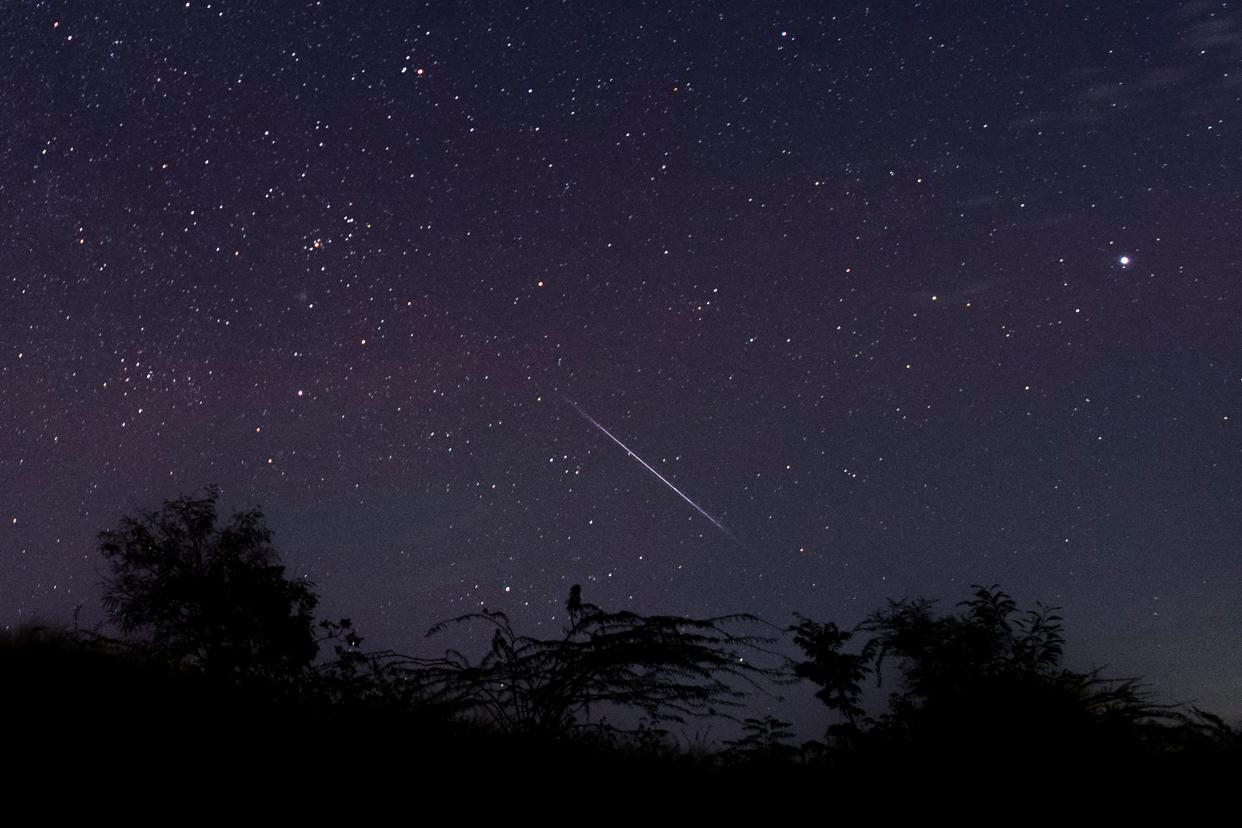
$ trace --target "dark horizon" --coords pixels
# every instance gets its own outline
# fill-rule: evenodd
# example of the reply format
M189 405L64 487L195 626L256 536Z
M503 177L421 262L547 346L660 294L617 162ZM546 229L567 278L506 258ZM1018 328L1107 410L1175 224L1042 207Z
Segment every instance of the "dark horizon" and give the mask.
M1017 4L676 4L582 4L522 11L499 4L380 4L364 14L307 2L194 2L152 9L116 2L12 7L3 16L0 189L6 207L0 273L0 624L101 622L98 535L123 515L219 484L225 510L262 507L288 571L315 583L325 617L351 616L372 646L416 651L433 622L486 606L535 634L559 630L571 583L603 607L699 616L743 611L786 626L794 612L853 625L891 598L935 597L947 611L978 583L1063 608L1071 666L1144 678L1161 697L1242 719L1242 384L1239 280L1242 11L1223 4L1138 2L1107 9L1028 8ZM811 701L783 716L812 723L823 713Z

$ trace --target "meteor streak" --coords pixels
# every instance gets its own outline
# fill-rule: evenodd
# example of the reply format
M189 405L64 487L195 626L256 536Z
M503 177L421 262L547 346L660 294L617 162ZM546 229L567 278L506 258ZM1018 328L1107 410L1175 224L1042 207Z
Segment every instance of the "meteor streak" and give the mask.
M561 393L562 398L569 404L584 418L618 445L631 457L637 461L699 513L730 538L737 540L733 533L676 487L659 472L630 449L619 439L572 400Z

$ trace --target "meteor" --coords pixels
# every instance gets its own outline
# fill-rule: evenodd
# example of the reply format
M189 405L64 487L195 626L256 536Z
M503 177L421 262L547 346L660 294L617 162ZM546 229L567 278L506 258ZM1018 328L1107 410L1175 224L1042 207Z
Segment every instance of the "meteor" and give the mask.
M641 458L606 428L565 395L561 394L562 398L569 404L584 418L624 450L627 454L638 462L649 471L699 513L730 538L736 540L732 532L675 486L654 468Z

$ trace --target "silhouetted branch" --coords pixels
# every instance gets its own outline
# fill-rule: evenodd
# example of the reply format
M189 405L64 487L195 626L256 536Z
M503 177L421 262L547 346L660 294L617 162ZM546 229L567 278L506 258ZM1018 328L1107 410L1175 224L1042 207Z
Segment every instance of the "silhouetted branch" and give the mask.
M628 611L608 612L581 601L580 588L570 594L570 626L559 639L537 639L515 633L506 614L483 609L435 624L429 636L457 624L479 621L494 628L491 646L474 665L450 650L443 659L421 665L416 679L436 697L482 711L490 720L505 729L552 733L576 726L594 708L610 706L640 710L654 721L681 721L685 717L715 715L721 708L738 707L746 694L732 684L736 681L761 690L760 679L780 680L781 671L747 662L746 653L766 652L773 638L735 633L726 626L759 621L751 615L732 615L703 619L674 616L642 616Z

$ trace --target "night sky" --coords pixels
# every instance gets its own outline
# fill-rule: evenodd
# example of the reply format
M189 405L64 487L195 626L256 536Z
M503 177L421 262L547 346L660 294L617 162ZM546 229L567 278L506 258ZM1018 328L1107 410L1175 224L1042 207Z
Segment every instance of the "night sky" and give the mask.
M433 655L422 635L434 621L484 606L510 612L522 629L550 636L561 627L569 584L605 607L700 615L750 611L785 626L794 612L851 625L892 597L967 598L971 583L1000 584L1026 606L1037 600L1063 607L1073 664L1146 677L1166 698L1242 715L1242 296L1238 286L1242 212L1242 5L1225 2L562 3L0 2L0 622L101 620L97 534L124 514L218 483L225 510L261 506L289 570L316 583L323 616L351 615L370 645Z

